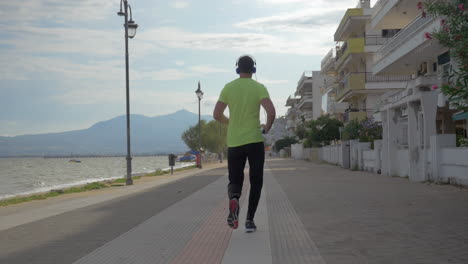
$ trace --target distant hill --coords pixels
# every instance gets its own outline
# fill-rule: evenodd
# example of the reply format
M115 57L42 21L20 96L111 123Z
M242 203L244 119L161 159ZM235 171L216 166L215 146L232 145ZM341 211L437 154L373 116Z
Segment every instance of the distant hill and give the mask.
M87 129L59 133L55 133L9 137L0 137L0 156L42 156L46 155L95 154L99 155L120 154L126 154L126 116L120 116L110 120L99 122ZM186 110L181 110L172 114L152 117L148 117L141 115L131 115L131 146L132 154L174 153L186 151L187 147L181 138L181 134L189 127L195 125L198 121L198 114L193 113ZM205 120L212 120L212 116L201 116Z

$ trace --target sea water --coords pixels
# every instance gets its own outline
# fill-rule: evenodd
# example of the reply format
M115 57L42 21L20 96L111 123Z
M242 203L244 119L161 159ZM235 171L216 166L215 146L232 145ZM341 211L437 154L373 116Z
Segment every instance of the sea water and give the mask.
M0 200L18 195L23 195L42 192L84 184L99 181L121 178L125 177L126 173L126 157L120 157L78 158L82 163L74 163L65 158L0 158ZM133 157L132 162L132 173L146 173L153 172L158 169L165 169L169 167L167 156L150 156L146 157ZM193 165L193 163L176 163L176 168Z

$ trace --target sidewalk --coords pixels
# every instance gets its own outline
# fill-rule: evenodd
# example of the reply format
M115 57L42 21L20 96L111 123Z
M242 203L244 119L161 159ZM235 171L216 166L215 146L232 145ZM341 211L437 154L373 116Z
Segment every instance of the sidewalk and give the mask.
M233 231L227 227L226 168L206 170L196 176L184 178L172 183L76 209L0 231L0 263L172 263L259 263L423 263L468 263L468 191L450 186L430 185L410 182L406 179L386 177L380 175L346 170L330 165L283 159L274 159L266 161L264 190L255 219L258 227L257 233L245 234L243 225L247 206L248 183L244 189L241 204L240 229Z

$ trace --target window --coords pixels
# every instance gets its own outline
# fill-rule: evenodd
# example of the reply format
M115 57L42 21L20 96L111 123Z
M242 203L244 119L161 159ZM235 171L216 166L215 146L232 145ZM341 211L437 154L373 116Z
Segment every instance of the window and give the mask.
M450 57L450 53L448 52L446 52L438 56L437 61L438 65L443 65L449 63L450 63L451 59Z

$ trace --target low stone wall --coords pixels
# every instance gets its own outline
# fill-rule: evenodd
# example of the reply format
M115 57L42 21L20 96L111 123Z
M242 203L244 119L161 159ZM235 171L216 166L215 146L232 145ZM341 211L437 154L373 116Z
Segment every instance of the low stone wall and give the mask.
M387 164L389 160L385 160L383 156L383 143L381 139L374 142L374 147L372 150L370 143L359 142L354 140L335 145L325 146L318 151L321 160L344 167L347 161L350 163L349 168L353 170L361 170L376 173L381 173L384 166L391 167L391 176L409 177L412 181L420 181L429 180L437 182L442 182L460 185L468 186L468 148L459 148L455 147L455 135L437 135L431 137L431 143L430 147L426 148L427 158L426 171L428 171L428 176L420 179L411 177L411 171L419 170L418 164L412 164L408 148L397 148L392 156L395 158L391 160L391 164ZM349 149L345 148L349 143Z

